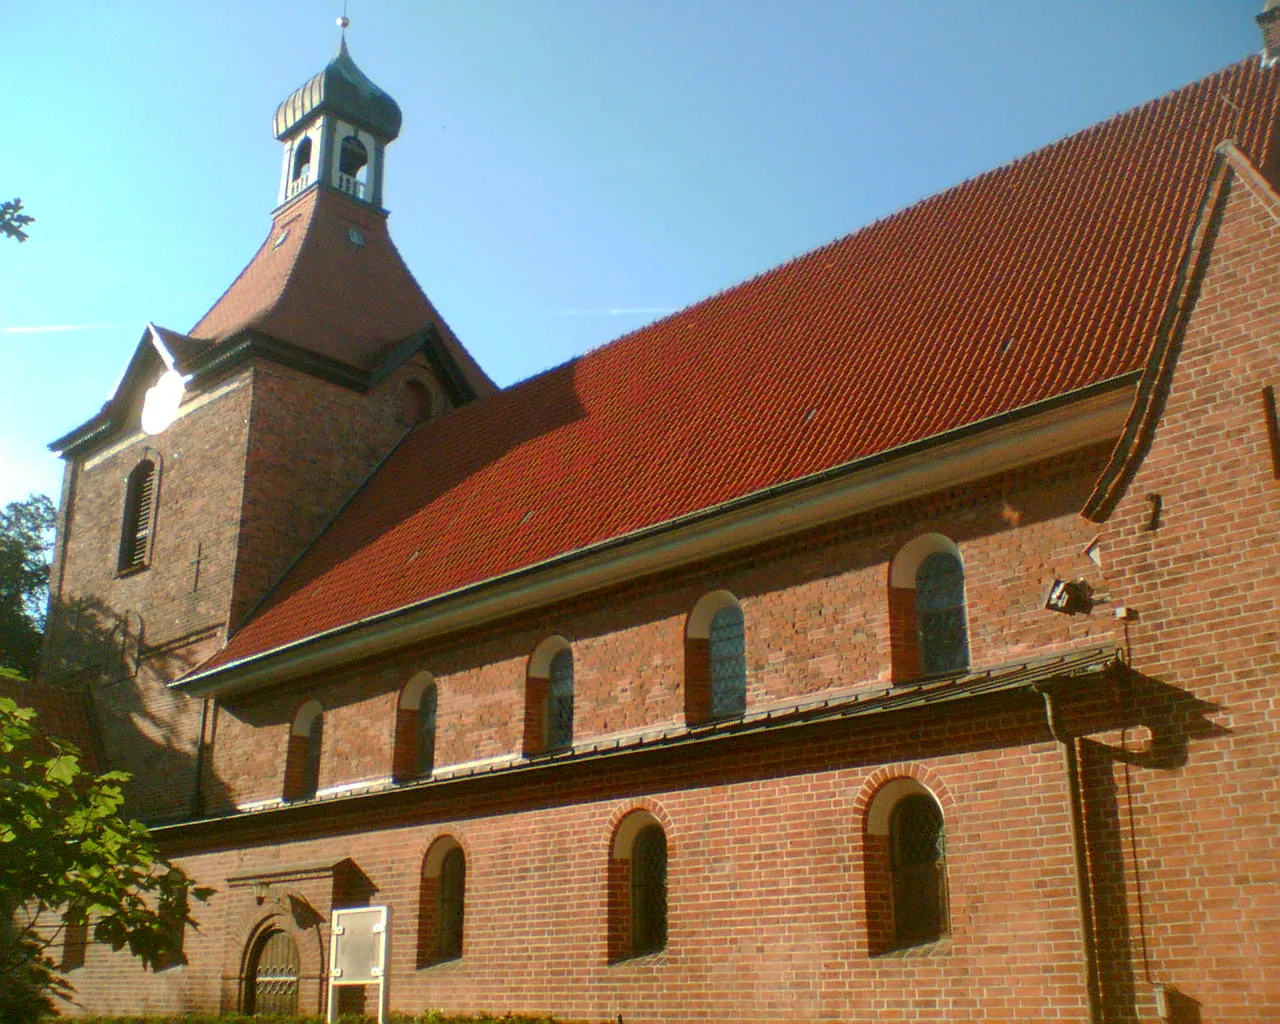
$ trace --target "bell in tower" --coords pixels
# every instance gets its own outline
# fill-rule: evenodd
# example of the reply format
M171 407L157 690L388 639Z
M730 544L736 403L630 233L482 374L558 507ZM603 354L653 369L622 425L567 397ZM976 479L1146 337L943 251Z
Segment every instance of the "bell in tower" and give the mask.
M385 146L399 135L401 112L395 101L375 84L354 64L343 37L338 52L324 69L292 93L277 109L274 118L274 134L284 145L282 172L278 202L280 206L315 185L331 188L381 209Z

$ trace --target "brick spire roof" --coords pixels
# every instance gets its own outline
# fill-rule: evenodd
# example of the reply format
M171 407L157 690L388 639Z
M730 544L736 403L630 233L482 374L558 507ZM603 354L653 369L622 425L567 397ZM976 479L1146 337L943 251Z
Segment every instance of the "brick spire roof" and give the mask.
M372 369L390 349L433 322L466 378L478 395L493 391L493 384L460 343L418 285L390 238L384 213L318 184L275 211L269 234L252 260L190 333L192 337L219 343L249 328L363 370Z
M1274 169L1268 146L1280 106L1280 77L1253 58L975 178L555 369L457 411L412 433L207 668L238 660L775 485L1136 371L1151 351L1219 144L1230 137L1257 167Z

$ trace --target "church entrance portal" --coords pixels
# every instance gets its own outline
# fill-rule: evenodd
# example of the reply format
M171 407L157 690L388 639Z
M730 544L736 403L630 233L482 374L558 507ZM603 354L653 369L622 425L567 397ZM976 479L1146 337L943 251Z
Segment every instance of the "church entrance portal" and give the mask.
M290 1015L298 1013L299 957L297 945L289 934L276 928L261 935L255 942L249 958L245 977L244 1012L271 1015Z

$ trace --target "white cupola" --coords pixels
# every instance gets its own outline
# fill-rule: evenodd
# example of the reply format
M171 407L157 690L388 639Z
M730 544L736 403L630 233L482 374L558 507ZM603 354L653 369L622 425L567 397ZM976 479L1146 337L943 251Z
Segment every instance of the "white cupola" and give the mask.
M336 55L322 71L296 90L277 108L273 125L275 136L284 146L278 205L284 204L311 187L328 187L381 209L385 146L399 135L402 113L394 100L364 75L351 59L344 37Z

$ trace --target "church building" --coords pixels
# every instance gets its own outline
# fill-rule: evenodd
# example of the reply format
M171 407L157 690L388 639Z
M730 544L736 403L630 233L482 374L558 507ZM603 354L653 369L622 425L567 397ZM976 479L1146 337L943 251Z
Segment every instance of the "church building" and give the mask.
M186 961L154 973L71 930L63 961L81 1012L323 1013L333 1009L520 1012L584 1021L1253 1022L1280 1019L1280 120L1280 6L1260 15L1266 51L959 185L520 384L499 390L425 295L392 243L382 197L401 108L341 50L275 110L282 169L269 231L243 272L185 334L149 323L116 392L101 410L52 445L66 459L42 683L83 703L91 757L132 774L127 804L190 876L217 891L180 938ZM332 953L334 911L386 907L369 984Z

